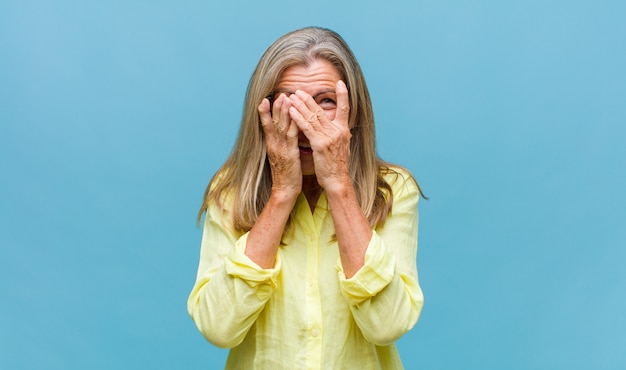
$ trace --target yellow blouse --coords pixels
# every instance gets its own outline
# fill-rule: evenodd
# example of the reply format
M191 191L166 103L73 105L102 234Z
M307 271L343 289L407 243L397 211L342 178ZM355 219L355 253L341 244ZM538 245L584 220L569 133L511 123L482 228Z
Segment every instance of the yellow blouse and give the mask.
M397 170L399 174L385 176L393 190L393 209L384 225L375 229L367 249L364 266L350 279L346 279L341 266L337 243L333 238L335 232L326 197L323 192L312 214L303 193L297 199L292 225L283 236L274 269L262 269L244 254L248 233L234 233L224 220L228 217L214 205L209 207L205 220L197 279L188 300L188 311L198 328L208 341L219 347L231 348L225 369L402 369L402 364L394 342L413 327L418 320L423 304L423 295L419 285L416 264L418 222L417 203L420 195L416 185L405 172Z

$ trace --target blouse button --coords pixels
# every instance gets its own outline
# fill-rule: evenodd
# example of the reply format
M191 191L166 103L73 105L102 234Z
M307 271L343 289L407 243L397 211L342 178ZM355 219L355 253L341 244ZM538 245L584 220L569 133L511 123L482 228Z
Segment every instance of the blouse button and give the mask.
M319 330L317 329L313 329L311 333L313 337L317 337L319 334Z

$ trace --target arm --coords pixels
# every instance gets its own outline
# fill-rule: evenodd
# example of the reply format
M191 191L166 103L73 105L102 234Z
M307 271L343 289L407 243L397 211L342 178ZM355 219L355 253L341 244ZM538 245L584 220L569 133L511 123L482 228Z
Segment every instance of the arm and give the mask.
M348 303L355 320L365 337L371 342L378 345L387 345L398 339L415 325L421 312L423 304L423 295L419 286L416 263L418 223L417 203L419 199L419 192L414 182L405 175L400 175L392 186L394 193L393 214L387 218L384 226L375 230L367 248L364 265L352 278L347 278L343 271L342 263L338 265L340 288Z
M280 241L290 213L302 188L302 175L298 145L298 126L291 121L289 113L291 101L281 94L274 104L272 114L270 114L270 104L268 99L263 100L258 109L266 140L267 153L271 168L272 186L270 197L268 201L250 232L245 254L263 268L271 268L274 264Z
M298 127L291 123L288 111L291 104L282 96L276 102L271 116L269 101L265 98L259 106L259 112L266 139L267 151L272 173L272 189L270 198L250 231L239 236L229 230L226 211L217 209L214 204L207 209L197 281L188 300L188 310L198 328L209 341L220 347L233 347L241 343L263 309L276 287L276 277L281 268L277 253L284 228L301 188L302 177L297 144Z
M290 110L291 116L309 140L312 148L317 180L326 192L336 233L340 257L339 270L340 287L350 306L354 319L366 338L374 344L385 345L393 342L413 327L419 316L423 303L423 296L418 284L416 264L417 236L417 203L420 195L417 187L408 174L401 172L396 179L390 176L394 196L393 213L379 230L372 231L359 206L349 174L348 167L350 134L348 120L349 107L347 88L341 80L336 84L337 105L336 114L327 116L309 94L298 90L290 98L293 105Z
M231 232L224 222L225 216L215 205L210 205L206 214L197 279L188 300L187 308L197 327L207 340L219 347L234 347L242 341L269 299L276 286L276 277L280 269L280 260L277 260L273 269L263 269L245 255L245 247L250 233L240 234Z
M336 82L336 110L327 114L315 101L310 95L303 91L298 90L290 98L293 105L290 111L292 118L309 140L313 151L316 179L326 192L336 232L340 255L345 274L350 277L363 265L368 244L372 234L371 228L359 205L349 172L350 145L351 135L349 125L349 108L348 89L342 80Z
M352 277L364 264L367 249L373 233L368 221L364 216L359 204L353 187L350 183L327 191L327 197L329 204L331 215L335 228L342 268L346 277Z

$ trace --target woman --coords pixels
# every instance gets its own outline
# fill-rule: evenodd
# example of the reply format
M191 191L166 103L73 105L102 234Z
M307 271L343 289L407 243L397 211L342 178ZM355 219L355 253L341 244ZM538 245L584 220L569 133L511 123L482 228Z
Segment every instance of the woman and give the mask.
M360 68L350 49L339 35L327 29L307 28L286 34L269 47L261 58L249 84L239 136L231 155L209 183L199 217L206 212L197 280L188 301L188 310L200 331L215 346L231 348L226 369L398 369L402 367L394 342L414 326L421 312L423 297L418 281L416 265L417 235L417 204L421 191L407 170L383 162L376 156L374 120L369 94Z

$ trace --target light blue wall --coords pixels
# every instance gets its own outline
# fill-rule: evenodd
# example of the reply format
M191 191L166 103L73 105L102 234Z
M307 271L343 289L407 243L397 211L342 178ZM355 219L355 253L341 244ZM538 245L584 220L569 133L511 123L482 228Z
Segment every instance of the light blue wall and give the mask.
M195 215L207 181L227 155L234 141L248 79L264 48L285 32L311 24L332 28L344 36L362 64L375 106L380 156L412 169L430 200L420 202L419 273L427 301L419 324L397 344L408 369L626 369L626 275L622 266L626 264L626 72L626 1L319 1L315 2L167 1L60 1L3 0L0 11L0 369L220 369L227 353L205 342L186 314L186 299L195 277L201 231L195 227Z

